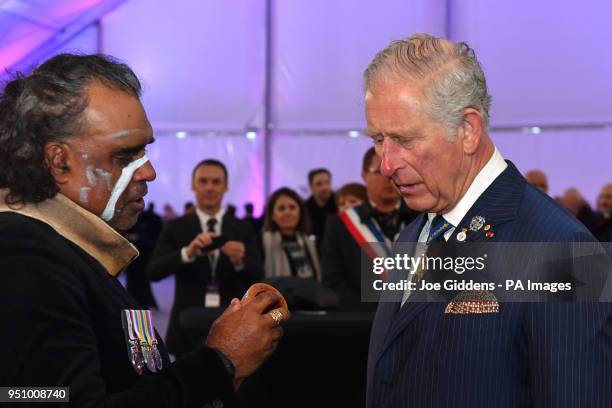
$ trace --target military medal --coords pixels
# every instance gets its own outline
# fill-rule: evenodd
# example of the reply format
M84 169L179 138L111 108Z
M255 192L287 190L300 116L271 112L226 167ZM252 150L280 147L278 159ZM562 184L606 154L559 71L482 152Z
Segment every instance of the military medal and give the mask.
M123 326L128 345L128 354L132 365L137 374L142 375L145 365L143 355L139 345L139 341L137 332L134 326L131 310L123 310L122 317Z
M151 348L152 356L154 361L155 367L158 371L162 369L163 362L158 348L158 344L154 327L152 314L150 310L145 311L147 318L149 336L151 339Z
M484 217L480 216L477 216L473 217L469 225L469 227L470 231L474 231L475 232L481 229L485 223L486 222Z
M156 372L156 368L153 355L152 344L152 337L150 335L147 318L145 311L139 310L135 311L137 315L139 325L139 331L141 343L142 346L144 359L147 367L151 372Z
M150 310L124 310L122 314L122 320L128 346L128 353L134 370L140 375L144 372L145 367L152 372L156 372L162 369L163 362L158 347L158 343L155 332L152 315Z
M467 229L465 228L463 228L462 231L461 231L457 234L456 239L461 242L465 241L467 235L466 234Z
M146 367L150 367L150 354L148 345L144 337L143 325L140 314L140 311L136 310L131 310L132 320L132 324L135 330L136 335L140 346L140 350L143 358L144 363Z

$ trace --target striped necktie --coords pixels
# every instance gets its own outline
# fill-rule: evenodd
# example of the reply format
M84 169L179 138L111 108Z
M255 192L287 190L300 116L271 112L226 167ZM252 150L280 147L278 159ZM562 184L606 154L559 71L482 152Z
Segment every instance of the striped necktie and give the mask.
M213 280L214 280L215 276L217 259L217 250L213 250L208 256L209 263L211 268L211 272ZM215 228L217 223L217 219L213 217L208 220L206 224L208 229L207 232L211 233L215 233L216 232Z
M444 239L444 234L454 226L444 219L444 217L440 215L436 215L436 217L432 220L426 244L427 244L425 253L427 257L437 256L442 246L446 241ZM427 271L421 265L413 275L411 280L414 282L420 281Z
M432 241L441 240L445 232L454 227L454 226L444 219L444 217L440 215L436 215L432 221L427 240L428 248Z

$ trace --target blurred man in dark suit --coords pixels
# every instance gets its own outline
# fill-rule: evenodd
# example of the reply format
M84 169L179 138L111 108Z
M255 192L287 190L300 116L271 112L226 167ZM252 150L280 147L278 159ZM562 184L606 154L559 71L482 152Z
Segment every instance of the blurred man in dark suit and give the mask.
M337 213L338 210L335 201L334 194L332 188L332 177L330 171L324 168L312 169L308 174L309 187L312 193L311 197L308 198L305 203L308 213L311 226L311 233L315 235L316 239L317 248L319 248L324 238L326 221L329 216Z
M595 233L597 216L589 204L578 190L578 189L572 187L567 189L559 199L560 203L578 219L587 229L593 233Z
M364 154L362 161L362 175L367 191L367 201L360 205L341 212L337 215L329 218L326 227L327 232L321 250L323 283L333 289L339 297L341 309L375 309L376 302L361 302L361 245L368 242L378 242L377 247L390 252L402 229L412 221L417 214L402 204L401 198L389 180L380 174L380 160L373 147Z
M251 227L248 223L226 213L222 206L223 198L228 189L228 176L226 166L218 160L208 159L196 164L192 174L192 186L197 204L195 212L168 222L164 227L148 267L151 278L155 281L175 275L175 294L167 336L168 349L175 355L182 355L190 351L194 347L185 331L180 327L179 320L180 313L187 308L203 306L216 307L229 304L231 298L242 297L248 286L263 277L263 271L255 237Z
M527 182L512 163L504 160L488 134L489 95L484 74L473 50L466 43L456 43L424 34L418 34L406 39L395 41L377 54L365 72L365 97L368 132L381 159L380 172L390 178L410 208L423 212L401 233L400 242L426 245L425 257L458 243L560 242L595 241L586 228L548 197ZM368 361L367 406L391 408L417 407L502 408L537 407L612 407L612 305L604 303L497 303L488 291L464 291L450 302L424 302L418 292L408 290L381 298L372 330ZM399 277L421 280L418 273ZM407 256L422 256L413 251Z
M244 205L245 213L243 220L250 224L255 234L259 234L261 230L263 225L263 221L262 217L258 218L254 216L254 207L253 203L249 202Z

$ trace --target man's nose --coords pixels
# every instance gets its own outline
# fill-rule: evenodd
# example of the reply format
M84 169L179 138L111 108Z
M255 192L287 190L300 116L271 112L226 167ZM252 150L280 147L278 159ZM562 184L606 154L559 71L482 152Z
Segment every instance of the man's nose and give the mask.
M144 164L135 171L134 176L134 181L143 181L150 182L156 179L156 172L150 160Z
M388 138L385 137L382 144L382 148L380 151L380 160L381 158L380 170L381 174L386 177L391 177L397 170L400 166L400 146L396 143Z

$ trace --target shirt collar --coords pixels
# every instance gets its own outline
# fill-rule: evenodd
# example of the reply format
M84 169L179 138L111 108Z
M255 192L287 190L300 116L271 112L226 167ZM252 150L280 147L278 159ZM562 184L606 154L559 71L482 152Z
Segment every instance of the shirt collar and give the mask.
M79 247L99 262L111 276L117 276L140 252L128 241L99 217L78 205L65 196L59 193L54 197L39 203L27 203L23 206L17 205L13 208L6 205L4 199L9 190L0 189L0 212L14 212L40 221L50 226L59 234Z
M220 207L220 210L212 216L208 214L196 207L196 213L200 221L202 227L202 231L206 231L206 227L208 220L214 217L217 221L215 228L218 231L220 231L220 227L222 223L223 217L225 213L225 209Z
M485 166L479 172L466 192L453 209L447 213L443 215L445 220L456 227L461 221L470 209L478 199L500 174L505 170L508 165L497 148L495 148L494 153ZM428 213L429 223L436 215L436 213Z

